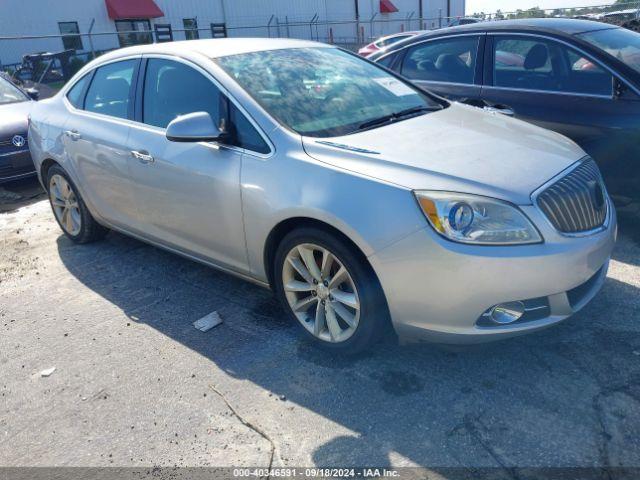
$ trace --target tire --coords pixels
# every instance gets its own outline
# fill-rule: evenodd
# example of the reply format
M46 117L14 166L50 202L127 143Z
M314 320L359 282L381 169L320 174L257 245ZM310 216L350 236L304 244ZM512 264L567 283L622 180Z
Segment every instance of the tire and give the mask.
M63 233L75 243L82 244L93 242L101 239L108 233L108 229L97 223L87 208L77 188L63 168L58 165L54 165L47 171L47 191L54 216Z
M325 349L345 354L356 354L372 346L380 337L388 321L388 311L384 294L372 269L362 254L349 245L337 235L316 227L304 227L292 231L283 238L276 251L273 268L273 277L276 294L287 313L302 329L308 339ZM331 257L328 268L323 263L327 251ZM315 262L315 273L313 265L309 268L310 262ZM348 274L340 271L342 266Z

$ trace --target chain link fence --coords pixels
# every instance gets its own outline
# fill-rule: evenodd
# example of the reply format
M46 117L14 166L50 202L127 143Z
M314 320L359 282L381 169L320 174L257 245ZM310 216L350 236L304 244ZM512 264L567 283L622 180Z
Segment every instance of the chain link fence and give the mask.
M266 24L252 25L231 25L198 19L198 24L179 29L171 27L178 23L165 18L153 25L148 21L131 23L130 30L103 32L93 30L93 24L87 33L78 33L51 35L0 36L0 72L4 72L26 87L37 87L43 97L53 94L76 72L89 61L109 51L129 45L210 38L233 37L298 38L334 44L355 51L381 36L415 30L432 30L471 21L499 21L504 19L549 17L578 18L614 24L640 31L640 0L629 2L618 2L606 5L545 10L534 8L509 12L498 11L490 13L479 12L465 18L444 16L441 10L437 17L419 18L413 11L400 18L387 19L376 13L370 18L361 18L357 20L331 21L321 20L317 14L311 19L294 19L272 16Z

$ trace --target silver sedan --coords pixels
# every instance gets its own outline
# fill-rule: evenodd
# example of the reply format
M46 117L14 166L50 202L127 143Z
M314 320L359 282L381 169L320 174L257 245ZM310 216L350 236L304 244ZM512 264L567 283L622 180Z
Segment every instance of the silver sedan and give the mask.
M471 343L507 337L547 327L575 313L595 296L604 280L616 235L616 215L596 166L575 143L562 136L513 119L447 101L415 87L381 67L332 46L303 41L272 39L220 39L138 46L105 54L84 67L55 97L38 103L30 117L30 147L40 179L48 192L54 214L64 233L76 243L95 241L110 228L274 289L289 315L309 337L328 349L355 352L370 346L390 324L403 341L429 340L444 343Z

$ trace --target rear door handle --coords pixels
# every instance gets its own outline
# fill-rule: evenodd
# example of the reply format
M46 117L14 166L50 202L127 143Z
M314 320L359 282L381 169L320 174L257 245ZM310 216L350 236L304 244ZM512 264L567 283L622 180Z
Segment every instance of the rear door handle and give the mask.
M138 151L132 150L131 153L134 158L138 159L141 163L148 164L152 163L155 161L153 156L152 156L146 151Z
M68 130L64 132L66 136L67 136L73 140L75 141L81 138L81 134L78 131L74 130Z

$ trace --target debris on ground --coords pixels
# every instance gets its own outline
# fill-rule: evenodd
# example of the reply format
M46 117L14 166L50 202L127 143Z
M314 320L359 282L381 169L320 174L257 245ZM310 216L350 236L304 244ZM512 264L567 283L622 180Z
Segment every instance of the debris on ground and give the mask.
M40 374L41 377L49 377L56 369L56 367L52 367L41 371Z
M222 323L222 319L217 312L218 311L214 311L196 321L193 324L195 328L203 332L207 331Z

